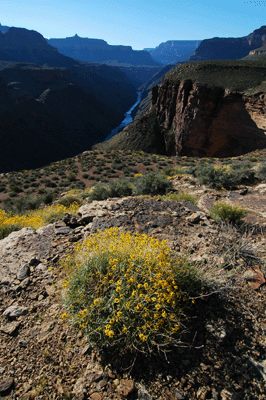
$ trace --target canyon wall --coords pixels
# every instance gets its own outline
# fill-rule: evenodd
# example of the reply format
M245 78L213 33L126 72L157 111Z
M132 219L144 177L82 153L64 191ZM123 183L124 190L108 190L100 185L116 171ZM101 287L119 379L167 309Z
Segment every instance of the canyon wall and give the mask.
M266 123L265 119L266 107L266 98L264 94L259 92L251 95L245 95L244 93L231 91L220 87L210 87L205 84L196 83L189 79L181 80L171 80L166 77L160 86L153 89L152 104L156 109L156 114L164 136L167 154L187 156L212 157L225 157L237 156L257 149L266 147Z

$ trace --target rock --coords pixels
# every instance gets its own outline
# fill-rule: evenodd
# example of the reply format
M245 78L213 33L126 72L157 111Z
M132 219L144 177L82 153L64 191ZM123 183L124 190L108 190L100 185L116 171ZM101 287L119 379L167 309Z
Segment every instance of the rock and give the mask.
M3 325L0 326L0 331L1 331L6 334L11 335L15 332L20 325L20 322L16 321L13 321L7 324Z
M80 226L79 219L80 218L76 215L71 214L67 213L65 213L63 217L63 222L68 226L72 228L76 228L76 227Z
M178 400L185 400L186 398L186 394L180 390L176 390L174 393L175 398Z
M259 378L263 378L265 382L266 380L266 360L259 362L254 360L250 357L249 356L248 363L249 365L253 370Z
M103 370L100 364L98 363L89 363L87 366L86 371L84 375L84 379L86 380L86 384L89 385L94 382L96 382L100 380L104 375Z
M30 274L30 270L29 265L25 264L24 266L19 269L17 275L17 279L21 281L28 277Z
M61 234L65 235L70 233L72 230L72 228L65 226L66 227L62 226L60 227L55 227L55 230L56 234L59 234L57 235Z
M3 315L8 318L15 318L22 315L26 315L28 311L28 308L26 307L20 306L16 304L9 307L4 311Z
M36 266L41 262L38 258L34 257L31 259L30 258L29 265L32 266Z
M152 398L148 392L143 385L139 384L136 384L136 385L138 392L138 400L152 400Z
M120 395L124 397L126 397L135 390L135 384L133 380L123 379L121 379L119 384L116 389L116 392Z
M19 339L18 343L20 347L26 347L27 345L30 341L30 339L28 338L22 338L20 339Z
M72 393L77 397L77 399L81 400L85 399L86 391L86 387L85 383L84 378L79 378L76 382L73 389Z
M43 259L47 258L51 250L51 245L53 237L52 233L48 236L47 231L50 232L51 230L40 229L36 232L31 228L24 228L19 231L13 232L5 238L0 241L0 257L1 261L0 276L0 281L7 281L12 282L18 274L20 270L25 264L35 266Z
M211 393L211 389L207 387L202 387L198 389L197 394L197 399L202 400L206 400L206 398L209 398L209 394Z
M96 393L93 393L90 395L90 399L93 400L102 400L102 397L99 393L95 392Z
M196 212L194 213L193 213L186 218L187 221L193 224L197 224L201 221L204 214L201 212Z
M222 390L220 394L221 400L238 400L239 398L235 392L233 391L235 390L225 388L225 389Z
M212 334L217 340L221 342L226 338L227 334L225 327L222 323L212 323L210 322L206 324L206 330Z
M3 394L4 394L10 390L14 383L14 379L11 377L5 377L7 378L3 378L0 382L0 393Z

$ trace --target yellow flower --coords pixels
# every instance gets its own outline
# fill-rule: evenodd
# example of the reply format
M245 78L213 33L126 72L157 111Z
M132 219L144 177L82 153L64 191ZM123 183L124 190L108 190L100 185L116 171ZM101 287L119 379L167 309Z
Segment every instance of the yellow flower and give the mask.
M147 336L143 335L144 334L139 334L139 336L140 340L145 341L147 340Z

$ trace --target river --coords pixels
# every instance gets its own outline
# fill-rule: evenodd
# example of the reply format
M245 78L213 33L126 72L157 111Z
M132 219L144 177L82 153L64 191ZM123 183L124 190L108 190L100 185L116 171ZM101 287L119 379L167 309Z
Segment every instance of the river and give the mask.
M132 112L135 108L140 103L141 99L141 92L137 92L138 96L137 100L134 104L124 115L125 117L121 124L112 130L110 134L106 137L104 141L106 141L110 139L111 137L115 135L123 129L130 123L134 120L133 119L131 115Z

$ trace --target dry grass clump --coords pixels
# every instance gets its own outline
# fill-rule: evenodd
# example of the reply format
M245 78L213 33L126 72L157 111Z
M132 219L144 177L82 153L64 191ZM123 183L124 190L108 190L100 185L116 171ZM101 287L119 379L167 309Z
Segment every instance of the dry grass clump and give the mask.
M230 223L234 224L242 218L246 216L248 212L245 208L239 205L234 205L230 203L225 201L221 201L214 204L210 209L210 214L211 218L217 222L217 223L222 222Z

